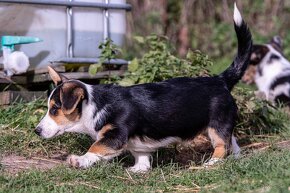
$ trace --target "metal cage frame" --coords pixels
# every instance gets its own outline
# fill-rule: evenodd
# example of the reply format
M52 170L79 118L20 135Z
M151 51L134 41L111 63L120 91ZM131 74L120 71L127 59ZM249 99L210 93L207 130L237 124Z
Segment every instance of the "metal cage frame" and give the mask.
M131 11L132 7L130 4L115 4L109 3L109 0L103 0L104 3L84 2L80 2L69 0L65 1L65 0L60 1L50 0L0 0L0 3L19 4L41 5L48 6L59 6L66 7L67 20L67 24L66 28L67 32L66 55L66 57L58 59L50 63L88 63L86 64L94 63L98 63L100 59L96 58L79 58L73 57L73 37L72 16L73 12L72 7L82 7L96 9L103 9L103 39L104 41L108 38L110 33L109 26L109 9L116 9L120 10ZM121 59L115 59L104 63L111 63L119 65L128 64L128 61Z

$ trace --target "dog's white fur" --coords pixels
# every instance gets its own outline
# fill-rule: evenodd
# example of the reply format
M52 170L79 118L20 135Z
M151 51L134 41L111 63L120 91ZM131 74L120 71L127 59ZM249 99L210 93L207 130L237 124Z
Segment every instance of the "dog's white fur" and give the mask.
M112 159L112 158L117 156L122 152L117 152L116 154L103 156L103 155L98 154L90 152L87 152L87 153L81 156L75 155L70 155L67 159L67 161L70 165L79 167L80 168L87 168L91 166L98 161L104 160L104 161Z
M232 147L231 145L233 154L235 157L236 158L238 158L240 154L241 149L240 148L237 142L235 137L232 135Z
M233 17L235 22L238 26L241 26L243 20L241 15L237 7L236 2L234 5L234 13Z
M150 158L151 154L149 153L132 152L131 152L135 159L135 163L134 166L130 167L129 170L136 173L138 172L142 173L146 172L151 169Z
M282 85L277 87L273 90L269 89L271 88L271 84L278 78L283 76L288 75L290 76L290 62L279 52L270 45L268 44L266 45L269 50L269 51L261 61L259 64L259 67L262 71L262 76L258 73L256 73L255 78L255 82L258 88L259 92L263 93L265 95L266 99L267 100L272 101L275 97L276 96L283 93L287 96L289 96L289 84ZM279 60L273 60L269 65L268 61L272 54L279 56Z
M76 165L81 168L87 168L91 166L96 162L102 159L101 158L101 157L95 153L87 152L87 153L81 156L74 155L70 155L67 159L67 160L71 165L76 166Z

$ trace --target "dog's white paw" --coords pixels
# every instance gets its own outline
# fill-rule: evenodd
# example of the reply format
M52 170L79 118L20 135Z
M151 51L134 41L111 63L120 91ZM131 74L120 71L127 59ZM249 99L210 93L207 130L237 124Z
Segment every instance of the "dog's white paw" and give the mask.
M94 154L90 153L86 153L85 155L81 156L74 155L70 155L67 159L68 165L69 163L72 167L79 168L87 168L91 166L97 161L99 160L98 156Z
M145 164L137 164L139 165L135 165L133 166L128 168L129 171L135 173L145 173L149 171L150 170L150 166L149 166Z
M83 158L81 157L83 156L71 155L69 157L68 155L67 162L67 163L71 165L73 167L78 168L82 168L86 166L88 164L84 164L85 162Z
M203 166L207 168L208 167L212 166L218 163L220 163L224 160L220 158L211 158L211 159L204 163Z

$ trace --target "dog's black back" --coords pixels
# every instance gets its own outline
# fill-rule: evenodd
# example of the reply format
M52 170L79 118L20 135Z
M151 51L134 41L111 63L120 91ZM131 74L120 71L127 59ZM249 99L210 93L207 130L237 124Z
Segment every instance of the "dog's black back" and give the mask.
M187 139L191 138L204 129L208 127L212 127L217 128L221 122L226 123L223 128L227 126L233 127L236 114L236 105L224 81L219 77L202 77L198 78L177 78L157 83L138 85L124 88L116 86L106 86L104 94L100 94L104 91L97 86L95 91L98 98L106 98L106 105L112 105L106 107L111 114L106 118L105 123L120 124L118 128L129 128L128 136L146 136L150 138L158 140L171 136L179 137L183 139Z

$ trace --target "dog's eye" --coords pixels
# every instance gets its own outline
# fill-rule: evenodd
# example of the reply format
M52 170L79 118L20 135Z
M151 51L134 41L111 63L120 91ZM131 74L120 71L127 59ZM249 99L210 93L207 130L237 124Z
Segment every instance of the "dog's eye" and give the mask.
M57 112L59 108L57 105L53 105L51 109L50 110L50 114L55 116L56 114L57 116Z

